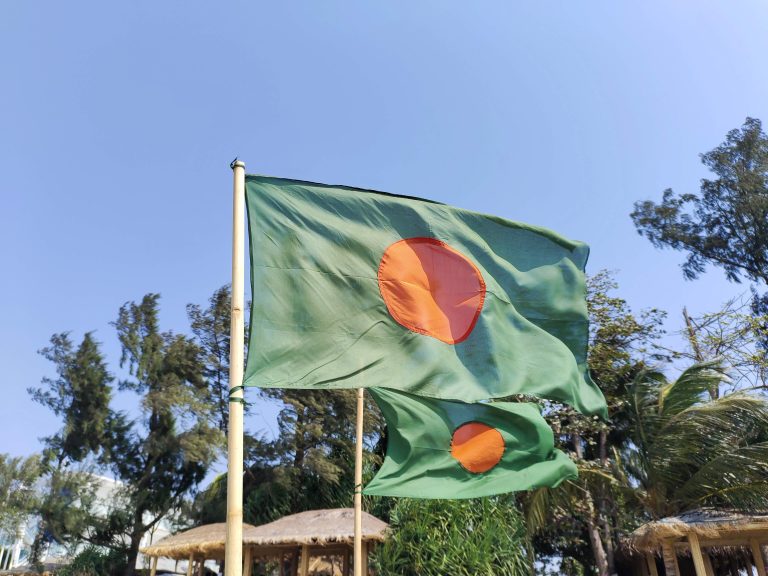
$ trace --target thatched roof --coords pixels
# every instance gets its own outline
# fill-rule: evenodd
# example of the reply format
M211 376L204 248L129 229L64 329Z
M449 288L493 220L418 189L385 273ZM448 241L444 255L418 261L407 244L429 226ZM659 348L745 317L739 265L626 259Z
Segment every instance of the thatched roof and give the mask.
M354 536L354 510L351 508L308 511L284 517L274 522L257 527L247 524L243 524L243 541L244 545L265 546L294 546L306 544L318 545L339 544L352 544ZM196 557L215 558L223 558L226 535L226 523L217 523L202 526L168 536L140 551L148 556L159 556L177 559L185 559L192 555ZM388 524L363 511L363 541L383 541Z
M697 535L701 539L712 539L733 537L740 533L758 530L768 530L768 514L744 514L725 510L703 509L697 509L683 514L644 524L634 531L627 539L627 545L631 548L642 551L652 551L658 548L662 540L674 539L687 536L692 533Z
M201 526L168 536L149 546L141 549L141 552L148 556L159 556L177 559L185 559L192 555L199 557L212 558L223 557L226 537L226 523L216 523ZM249 524L243 524L244 533L256 528Z
M287 516L278 520L244 532L244 543L261 546L274 545L299 545L303 544L324 545L336 543L352 544L354 537L354 510L350 508L330 509L309 511ZM363 511L362 520L362 541L384 541L388 524Z

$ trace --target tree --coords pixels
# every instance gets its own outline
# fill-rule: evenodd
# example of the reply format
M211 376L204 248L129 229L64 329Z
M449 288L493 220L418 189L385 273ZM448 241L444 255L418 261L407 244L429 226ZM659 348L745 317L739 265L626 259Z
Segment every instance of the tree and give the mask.
M647 362L663 360L664 356L654 343L660 335L664 312L653 309L635 315L623 299L614 295L617 285L610 271L601 271L587 280L587 300L590 319L590 343L589 358L590 374L605 396L611 419L609 423L586 417L566 406L546 402L545 415L561 444L560 448L568 452L578 465L580 478L563 484L555 489L540 489L521 498L537 552L543 556L562 557L574 566L595 567L600 576L616 573L614 551L626 526L623 510L623 494L616 490L617 476L621 475L617 450L626 442L629 432L626 422L627 391L635 376L647 367Z
M657 247L667 247L687 252L687 259L683 265L683 272L687 278L694 279L704 272L707 263L722 267L730 280L738 282L745 279L768 284L768 136L763 132L760 120L748 117L742 127L729 132L724 143L713 150L701 155L702 163L715 174L716 179L702 179L699 194L690 193L677 195L670 188L664 191L661 203L657 204L652 201L637 202L631 216L639 233L645 236Z
M132 422L125 413L114 414L111 421L108 456L105 460L124 485L107 517L98 529L103 544L120 545L123 535L128 541L126 576L133 575L141 538L172 510L179 508L183 500L202 480L222 440L221 432L210 425L212 407L206 404L208 392L203 374L200 348L186 336L160 331L158 320L158 294L148 294L139 303L129 302L121 307L115 325L122 348L121 367L128 366L130 378L119 382L120 390L136 392L141 401L140 417Z
M675 353L695 363L718 360L727 368L729 378L721 381L709 392L713 400L725 392L745 389L768 388L768 348L764 345L768 337L768 315L755 313L754 299L751 303L745 295L727 301L719 310L693 317L688 314L687 309L682 309L685 328L681 333L688 343L688 348Z
M125 569L125 558L116 550L106 551L98 547L90 545L78 553L69 564L56 571L56 576L119 576Z
M107 435L109 408L112 390L110 385L114 378L108 371L98 343L91 333L86 333L79 347L75 350L68 333L62 333L51 336L49 346L39 352L56 366L56 379L46 377L42 379L43 387L27 389L33 400L48 408L63 421L63 428L52 436L44 439L47 460L52 460L59 469L65 463L78 462L92 454L99 454L103 449Z
M316 390L266 389L265 396L282 403L283 407L279 414L278 421L279 435L269 447L269 453L276 454L276 464L286 475L289 482L294 486L314 486L316 490L292 491L290 506L293 511L305 510L312 507L322 499L329 504L343 500L350 500L354 491L351 484L354 466L355 420L357 398L355 390ZM366 396L367 400L364 422L364 432L369 439L381 433L382 420L370 396Z
M529 493L523 501L529 528L536 535L534 543L539 553L557 555L589 572L595 568L597 574L615 573L614 553L622 536L643 522L705 506L721 506L743 510L766 509L768 497L768 402L761 396L734 390L722 360L697 363L671 382L649 365L665 359L654 344L661 317L657 311L638 318L632 316L624 301L609 296L614 285L609 276L590 279L589 303L592 322L591 374L605 392L612 419L609 425L592 421L558 407L548 415L566 450L570 450L579 465L580 479L552 488ZM731 305L722 315L690 320L695 329L698 354L705 359L715 352L748 361L734 349L755 342L758 335Z
M245 434L244 514L246 522L257 523L267 522L284 515L315 508L349 506L353 492L356 393L351 390L321 390L257 389L261 398L279 405L278 434L275 438ZM212 396L212 403L219 407L219 413L226 416L228 400L230 289L225 285L213 294L206 309L191 304L187 308L194 334L203 351L205 370ZM224 521L226 509L226 475L220 475L196 500L195 520L199 522ZM382 419L372 400L368 398L365 411L365 438L369 444L375 442L382 432ZM224 416L220 421L226 423Z
M42 472L41 467L41 459L39 455L34 455L26 458L18 457L14 458L7 454L0 454L0 534L15 536L20 527L26 522L35 509L37 496L35 486Z
M43 387L27 389L33 400L52 410L54 414L62 419L63 427L52 436L43 439L45 449L42 464L46 476L45 487L38 500L35 512L39 518L37 531L31 548L31 559L33 563L38 561L44 546L50 542L65 543L80 540L93 522L93 515L90 509L93 504L95 489L92 478L78 466L90 457L104 457L109 425L112 375L108 371L98 343L91 333L86 333L80 345L75 349L68 332L52 335L49 346L39 352L56 366L56 378L43 377Z
M229 400L230 325L231 321L231 290L229 285L225 285L215 291L209 299L207 309L195 304L187 304L187 313L195 340L202 352L203 374L208 382L206 403L216 407L212 414L216 425L226 435L228 430ZM245 332L248 335L248 327L246 323ZM246 337L244 347L248 345ZM247 413L248 405L244 407Z
M98 480L87 468L69 466L65 468L49 468L40 485L34 512L39 518L37 529L30 551L30 561L33 565L38 563L46 546L53 542L75 547L80 543L89 539L93 529L99 520L96 512Z
M244 517L246 522L258 524L271 521L284 515L320 508L346 507L350 505L354 491L354 458L356 395L355 390L317 390L263 389L263 396L279 404L281 408L278 417L278 434L275 438L246 437L245 452L246 463L244 481ZM203 522L223 521L225 513L225 476L221 475L198 499L197 520ZM382 435L382 419L372 400L367 396L365 415L365 441L370 445ZM374 455L366 453L367 460L375 459Z
M125 575L133 575L140 542L144 534L172 511L179 508L183 499L201 482L221 443L221 433L210 424L213 420L200 348L188 337L160 331L158 320L158 294L147 294L139 304L130 302L121 307L115 326L122 346L121 367L127 367L131 377L119 382L119 389L136 393L140 401L139 417L133 420L126 413L112 411L109 405L113 378L95 341L89 332L76 352L67 333L56 334L42 354L56 365L58 378L43 378L44 387L29 390L34 399L49 408L63 420L63 428L46 440L46 461L50 468L47 494L38 507L41 524L33 551L39 551L46 538L61 541L81 539L125 553ZM89 512L95 498L95 484L92 476L71 467L89 460L111 469L123 485L111 495L108 513L96 516Z
M708 392L727 378L719 362L706 362L691 366L673 382L668 382L662 374L650 370L639 374L630 388L628 413L631 429L631 441L624 446L622 456L634 494L646 518L655 520L704 506L719 506L748 512L768 509L768 401L761 396L738 392L712 399Z

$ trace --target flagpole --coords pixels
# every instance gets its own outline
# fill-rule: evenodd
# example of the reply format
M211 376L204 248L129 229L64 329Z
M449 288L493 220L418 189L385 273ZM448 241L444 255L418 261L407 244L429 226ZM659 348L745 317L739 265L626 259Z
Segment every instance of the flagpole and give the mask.
M354 576L363 576L362 539L362 473L363 439L364 397L364 388L357 388L357 395L356 441L355 450L355 472L354 481L355 485L354 500Z
M231 165L234 179L233 196L233 229L231 307L230 356L229 378L230 390L228 433L227 513L226 520L227 531L225 551L225 576L242 576L242 550L243 546L242 531L243 509L243 415L244 407L242 383L243 379L244 317L244 224L245 172L245 163L236 159Z

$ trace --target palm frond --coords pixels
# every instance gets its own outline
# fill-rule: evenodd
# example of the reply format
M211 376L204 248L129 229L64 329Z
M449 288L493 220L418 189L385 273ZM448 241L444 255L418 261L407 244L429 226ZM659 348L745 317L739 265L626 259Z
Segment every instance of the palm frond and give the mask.
M540 488L530 492L520 499L524 512L526 524L531 535L536 534L551 524L552 520L560 513L572 514L574 506L585 499L586 490L579 484L579 480L567 480L555 488ZM581 468L578 473L582 474Z
M651 515L657 517L705 505L722 505L734 508L768 507L768 400L755 394L735 393L712 400L708 392L727 379L719 361L693 365L675 381L669 384L655 373L641 373L630 388L630 416L632 420L632 440L622 449L621 456L628 475L645 494L637 499Z
M684 484L676 492L676 497L682 502L695 502L701 505L726 505L732 508L743 509L745 504L753 507L758 503L763 510L768 504L768 441L752 445L733 449L718 455L703 466Z
M768 429L768 403L760 397L743 394L734 394L712 401L696 404L660 422L660 429L651 444L641 447L647 458L646 470L655 483L662 483L675 489L686 483L694 474L711 460L741 447L760 442Z
M717 359L712 361L697 363L687 369L672 383L662 389L660 397L660 411L663 416L673 416L698 403L704 399L704 395L724 382L730 381L724 370L721 360Z
M636 445L640 446L648 444L657 429L654 420L658 420L660 411L660 392L666 384L666 378L660 371L644 370L637 375L629 388L629 414L632 420Z

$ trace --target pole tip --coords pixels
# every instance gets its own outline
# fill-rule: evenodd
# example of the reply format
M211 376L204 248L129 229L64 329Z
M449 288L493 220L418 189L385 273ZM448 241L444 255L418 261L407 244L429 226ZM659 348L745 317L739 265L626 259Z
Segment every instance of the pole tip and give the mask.
M245 168L245 163L236 157L230 164L230 168L234 170L237 167Z

